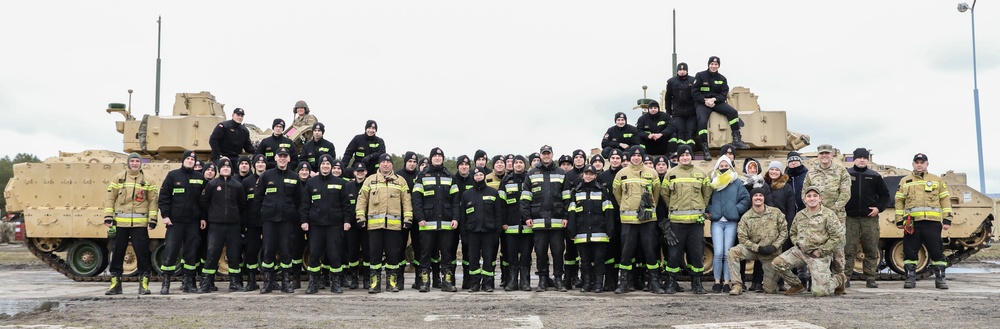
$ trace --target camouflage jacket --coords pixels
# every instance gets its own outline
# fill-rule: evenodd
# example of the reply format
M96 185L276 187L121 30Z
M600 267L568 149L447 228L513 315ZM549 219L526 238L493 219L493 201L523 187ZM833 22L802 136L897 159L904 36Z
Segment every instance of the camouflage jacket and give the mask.
M821 193L823 206L832 210L839 214L845 213L845 208L851 196L851 181L850 176L847 170L843 165L836 163L831 163L829 168L822 168L820 162L816 160L806 176L802 186L806 187L811 186L818 186L824 191ZM803 189L801 197L805 198L806 191Z
M835 212L824 206L821 206L819 211L815 212L811 212L807 209L800 211L796 216L789 231L789 235L792 243L805 253L809 253L813 250L820 250L821 256L831 256L835 249L844 246L844 239L846 231L844 224L839 220Z
M737 233L739 244L747 248L748 250L756 252L757 248L764 245L772 245L780 250L781 246L788 237L788 232L787 223L784 218L784 214L775 207L765 206L764 212L760 214L756 213L752 208L744 213L738 224Z

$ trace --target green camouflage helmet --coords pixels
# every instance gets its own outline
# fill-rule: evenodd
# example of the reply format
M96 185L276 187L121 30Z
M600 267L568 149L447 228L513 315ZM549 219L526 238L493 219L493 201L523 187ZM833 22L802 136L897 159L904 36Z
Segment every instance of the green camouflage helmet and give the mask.
M305 114L309 114L310 111L308 106L306 102L304 100L300 100L296 102L293 108L293 114L296 113L296 109L299 108L305 108Z

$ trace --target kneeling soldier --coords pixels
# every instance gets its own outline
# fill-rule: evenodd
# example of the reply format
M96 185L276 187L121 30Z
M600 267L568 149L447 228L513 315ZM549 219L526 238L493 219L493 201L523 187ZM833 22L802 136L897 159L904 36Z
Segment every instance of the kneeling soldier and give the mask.
M739 244L730 249L728 254L729 267L733 284L730 295L740 295L744 288L739 263L744 260L755 260L762 262L763 276L763 288L766 293L775 293L777 289L774 268L771 263L779 253L782 245L788 236L787 225L782 212L776 208L765 206L765 191L761 188L754 188L751 192L752 209L744 214L738 224L737 233Z

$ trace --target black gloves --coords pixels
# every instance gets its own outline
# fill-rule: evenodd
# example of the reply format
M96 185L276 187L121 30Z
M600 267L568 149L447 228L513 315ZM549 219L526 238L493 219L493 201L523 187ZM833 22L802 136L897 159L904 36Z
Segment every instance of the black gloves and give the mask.
M648 189L643 192L637 212L637 216L638 220L647 220L652 219L655 210L653 208L656 206L653 202L651 194Z
M105 216L104 219L104 224L109 224L109 225L114 223L114 217L112 216Z
M409 230L411 226L411 222L403 222L402 225L403 230Z
M677 237L673 231L670 223L668 219L660 219L657 224L661 230L664 239L669 246L673 246L677 245L678 241Z
M764 255L770 255L774 254L777 250L776 246L770 245L762 245L757 248L757 253Z

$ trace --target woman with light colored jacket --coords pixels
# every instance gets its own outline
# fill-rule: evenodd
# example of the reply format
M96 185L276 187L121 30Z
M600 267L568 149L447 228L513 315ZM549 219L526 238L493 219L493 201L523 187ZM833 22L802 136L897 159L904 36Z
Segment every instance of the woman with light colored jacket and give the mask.
M710 215L711 225L711 233L714 252L713 265L713 270L715 281L712 291L716 293L728 292L730 279L727 258L728 250L735 245L737 232L737 224L743 214L749 209L750 203L749 193L745 189L738 173L733 170L731 160L727 157L720 157L715 166L715 170L711 174L711 185L714 190L706 212Z

